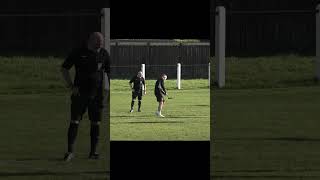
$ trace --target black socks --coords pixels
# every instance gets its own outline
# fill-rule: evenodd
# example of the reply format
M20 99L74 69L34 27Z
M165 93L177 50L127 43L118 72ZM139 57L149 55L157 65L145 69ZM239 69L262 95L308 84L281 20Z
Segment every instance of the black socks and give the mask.
M97 148L100 131L98 130L100 129L98 124L91 124L90 134L91 140L91 148L90 153L95 153Z
M68 131L68 152L73 152L74 149L73 148L74 143L77 135L78 129L79 124L74 123L70 123Z

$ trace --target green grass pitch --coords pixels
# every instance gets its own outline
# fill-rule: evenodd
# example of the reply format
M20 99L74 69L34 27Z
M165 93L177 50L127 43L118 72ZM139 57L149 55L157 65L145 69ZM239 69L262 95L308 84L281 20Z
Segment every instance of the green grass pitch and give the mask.
M160 118L155 116L158 104L154 95L154 88L155 80L147 80L147 94L143 98L141 108L142 112L137 112L137 101L136 99L134 112L130 114L131 92L128 82L130 80L115 80L111 82L111 111L111 140L132 140L136 141L145 140L168 140L172 141L179 140L209 140L210 136L210 126L209 128L210 119L209 115L210 111L210 97L208 85L208 80L198 80L182 80L182 89L178 90L175 87L175 80L167 80L165 83L169 96L173 97L173 99L166 99L162 113L166 118Z
M106 147L104 143L107 131L103 131L107 122L102 122L99 149L101 159L97 161L87 159L90 140L89 135L89 121L86 113L80 125L75 148L77 157L70 163L65 163L61 160L66 150L67 132L69 117L70 94L64 86L59 69L63 59L52 58L22 57L0 57L0 81L6 83L0 83L0 113L2 145L0 147L0 179L17 180L31 179L38 180L49 180L53 179L62 180L76 179L83 180L101 180L106 178ZM139 115L135 110L134 114L129 114L131 94L127 80L112 80L111 88L111 136L112 140L209 140L209 95L208 80L182 80L182 90L175 90L175 83L172 79L166 82L169 94L175 98L167 101L163 114L167 116L164 120L153 117L157 106L153 91L154 81L148 81L148 93L144 98L142 111Z
M86 115L81 123L75 147L76 158L70 163L66 163L62 161L63 156L66 150L67 129L69 118L68 109L69 97L65 95L49 94L16 94L14 95L0 95L0 99L1 113L0 112L1 128L0 135L2 138L2 145L0 149L1 168L0 173L0 178L11 180L19 179L80 179L102 179L106 177L106 147L104 143L107 131L101 131L99 151L101 155L101 159L96 161L87 159L90 145L89 122ZM104 124L102 123L102 130Z
M247 58L227 58L226 62L227 72L226 87L222 89L211 89L212 104L214 108L211 112L214 120L212 129L211 140L211 177L216 180L227 180L231 179L244 180L248 179L263 180L271 179L283 180L287 179L294 180L302 179L307 180L311 179L315 180L320 178L320 149L319 116L320 88L318 83L314 81L314 57L286 56Z
M86 114L80 125L75 147L75 159L70 163L65 163L61 160L66 150L67 134L67 130L69 119L70 94L65 88L59 71L59 67L62 62L61 59L49 58L14 57L10 58L4 57L0 57L0 82L0 103L0 115L1 127L0 135L1 139L0 154L0 179L13 180L22 180L26 179L41 180L67 180L71 179L88 180L105 180L107 176L106 171L106 146L104 142L107 132L102 130L105 128L105 121L101 125L101 134L100 138L99 151L101 157L98 161L88 159L88 155L90 148L90 124Z

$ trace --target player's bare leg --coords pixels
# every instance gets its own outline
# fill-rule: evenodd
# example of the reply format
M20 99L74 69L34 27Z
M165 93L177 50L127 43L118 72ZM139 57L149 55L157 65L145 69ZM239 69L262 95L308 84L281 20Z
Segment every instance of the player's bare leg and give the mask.
M164 105L164 101L160 101L158 106L158 110L157 115L160 117L164 117L161 113L162 109Z

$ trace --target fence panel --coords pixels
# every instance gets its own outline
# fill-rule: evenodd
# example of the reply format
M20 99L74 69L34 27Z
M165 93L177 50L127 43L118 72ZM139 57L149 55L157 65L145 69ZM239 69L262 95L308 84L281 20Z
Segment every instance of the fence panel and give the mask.
M158 43L152 42L140 42L130 43L120 42L113 42L111 45L111 52L112 78L129 78L135 74L140 70L140 66L142 63L146 64L146 79L156 79L161 73L166 73L171 78L176 78L176 69L177 63L182 63L182 78L207 78L207 68L196 69L201 67L192 65L206 64L206 67L209 61L209 53L210 47L209 43L180 44L175 42Z
M317 0L301 1L303 0L258 0L254 1L250 0L216 0L215 5L222 5L226 7L227 16L226 27L226 56L267 56L279 54L287 54L291 53L311 56L315 56L315 9ZM214 25L215 17L213 4L211 7L210 26L214 30ZM214 38L214 34L211 34L211 48L212 56L214 56Z

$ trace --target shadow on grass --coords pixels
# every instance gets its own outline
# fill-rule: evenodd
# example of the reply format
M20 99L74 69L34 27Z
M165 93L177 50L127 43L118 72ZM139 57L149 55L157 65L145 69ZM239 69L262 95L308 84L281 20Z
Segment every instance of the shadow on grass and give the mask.
M191 106L200 107L210 107L209 103L208 105L183 105L189 107Z
M188 119L193 118L209 118L209 116L166 116L169 118L178 118L176 119L181 118L185 119L190 118Z
M118 122L121 124L155 124L170 123L185 123L181 121L138 121L136 122Z
M133 115L123 115L119 116L110 116L110 118L129 118L130 117L131 118L136 116Z
M313 78L306 78L302 79L286 80L280 81L281 83L290 85L294 85L299 86L297 85L304 86L311 86L318 85L319 80L315 77Z
M51 176L60 175L64 176L65 175L73 175L90 174L100 174L98 175L106 174L107 176L107 172L105 171L92 171L74 172L57 172L43 171L39 171L37 172L0 172L0 177L6 177L23 176L43 176L47 175Z
M62 161L63 160L62 156L61 158L49 158L45 159L37 158L18 158L14 160L16 161L40 161L44 160L53 161Z
M227 179L240 179L238 178L247 179L255 179L253 180L260 179L276 179L274 178L281 179L297 179L309 178L307 179L313 178L317 179L320 178L320 176L302 175L220 175L222 176L216 175L214 175L210 177L212 178Z
M262 138L229 138L215 139L218 140L235 140L239 141L243 140L258 141L264 141L262 140L271 141L286 141L301 142L320 141L320 138L314 138L298 137L286 137L270 138L266 138L260 137Z
M60 157L44 158L37 158L33 157L27 158L19 158L8 160L10 159L4 160L0 160L1 163L31 163L33 161L40 161L44 162L43 161L56 163L61 165L62 164L67 164L69 163L64 161L62 156ZM90 161L87 156L82 156L80 155L75 158L78 160L86 160Z
M168 118L209 118L209 116L174 116L168 115L163 119ZM131 115L130 117L130 115L126 116L125 115L123 116L112 116L109 118L116 118L114 117L121 118L129 118L127 117L134 118L140 118L138 117L142 118L151 117L156 117L154 116L149 115L151 116L135 116Z
M266 172L264 173L273 172L320 172L320 169L290 169L286 170L272 169L256 169L248 170L242 169L244 170L239 169L241 170L218 170L214 172L219 172L219 173L223 172L224 173L262 173Z
M193 106L206 107L210 107L210 105L190 105Z

